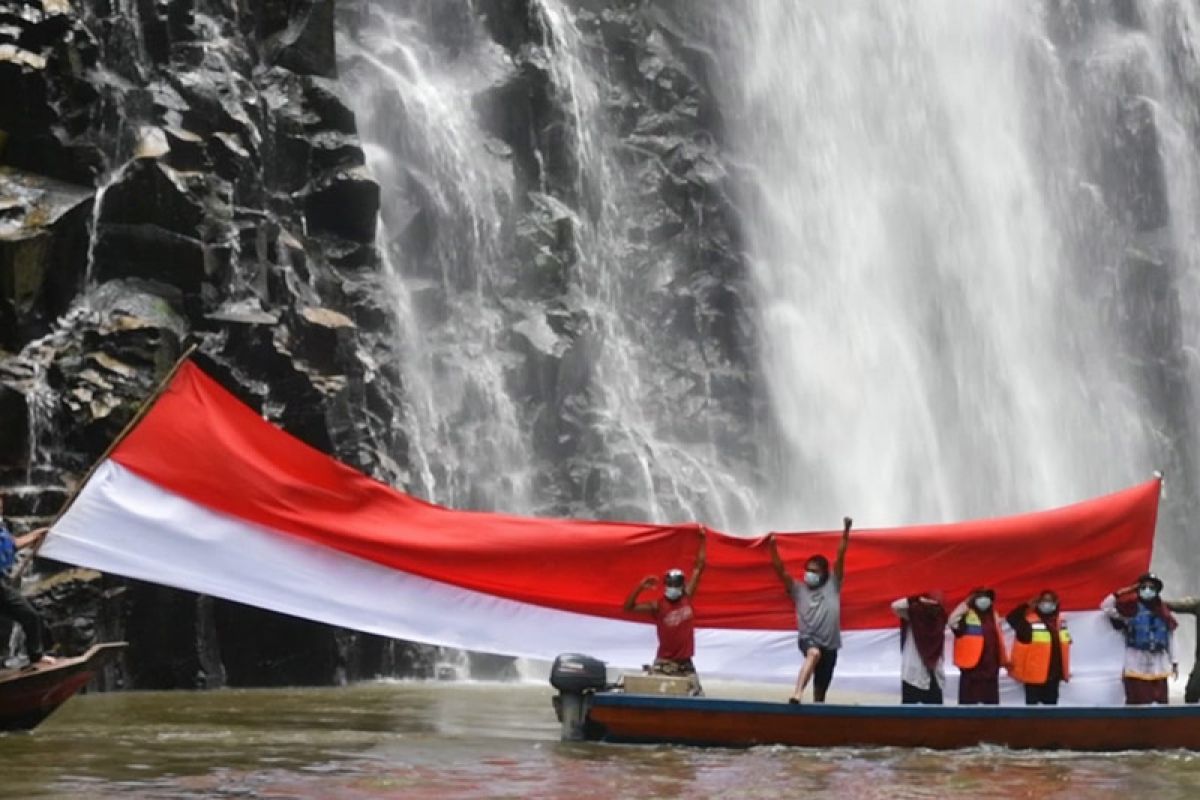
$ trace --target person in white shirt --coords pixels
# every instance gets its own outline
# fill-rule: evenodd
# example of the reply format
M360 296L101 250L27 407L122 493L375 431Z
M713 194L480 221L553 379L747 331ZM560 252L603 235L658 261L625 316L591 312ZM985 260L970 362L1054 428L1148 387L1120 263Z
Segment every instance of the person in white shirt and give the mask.
M942 704L945 680L944 663L945 633L947 614L939 592L928 592L899 599L892 603L892 610L901 620L901 674L902 704Z

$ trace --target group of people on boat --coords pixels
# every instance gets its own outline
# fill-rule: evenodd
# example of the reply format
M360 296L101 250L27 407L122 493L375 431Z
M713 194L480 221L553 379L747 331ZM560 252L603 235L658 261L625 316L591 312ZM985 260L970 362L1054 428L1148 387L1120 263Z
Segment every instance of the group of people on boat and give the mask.
M1028 705L1057 705L1061 683L1070 682L1071 631L1061 613L1059 595L1049 588L1000 616L993 588L979 586L952 610L947 611L941 591L928 591L897 599L890 607L901 623L901 701L907 704L942 704L945 681L945 631L953 634L952 662L959 671L958 704L999 704L1001 670L1023 685ZM1151 572L1106 596L1099 607L1124 637L1125 650L1122 678L1127 705L1168 703L1168 677L1179 677L1174 635L1178 624L1171 610L1200 615L1200 600L1189 598L1172 604L1162 599L1163 581ZM801 663L790 702L798 704L811 681L813 701L824 702L836 668L841 641L841 597L852 519L846 516L838 551L832 566L826 556L816 553L807 559L801 580L789 574L772 534L766 540L773 567L795 607ZM656 623L659 646L651 673L694 677L694 600L706 563L706 540L703 529L691 577L676 567L665 573L661 598L642 600L642 593L658 586L658 577L648 576L633 589L624 605L625 612L650 615ZM1189 702L1200 701L1200 671L1195 670L1184 698ZM1010 647L1002 623L1013 632Z
M39 614L21 593L17 584L9 579L10 570L16 562L18 551L35 546L47 533L47 528L41 528L17 537L11 531L4 516L3 496L0 496L0 617L6 617L19 625L24 633L26 650L30 666L55 664L56 659L45 652L46 628Z

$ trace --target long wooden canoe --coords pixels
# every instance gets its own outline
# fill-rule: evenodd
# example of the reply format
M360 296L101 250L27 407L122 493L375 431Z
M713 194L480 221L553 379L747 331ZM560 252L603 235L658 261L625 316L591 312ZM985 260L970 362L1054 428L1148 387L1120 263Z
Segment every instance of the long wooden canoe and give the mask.
M0 731L31 730L91 681L97 672L109 658L127 644L121 642L94 645L83 656L59 659L54 665L29 667L24 669L0 671Z
M745 747L759 745L786 745L807 747L878 746L953 749L989 744L1018 749L1055 749L1089 751L1200 748L1200 706L1081 707L861 705L808 705L687 697L598 692L588 702L586 737L600 741Z

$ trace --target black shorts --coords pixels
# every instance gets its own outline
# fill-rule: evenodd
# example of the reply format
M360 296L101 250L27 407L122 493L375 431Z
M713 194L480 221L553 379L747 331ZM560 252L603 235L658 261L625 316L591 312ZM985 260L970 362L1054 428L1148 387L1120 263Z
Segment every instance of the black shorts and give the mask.
M825 648L815 645L811 640L802 635L798 639L798 647L805 656L810 648L815 647L820 651L820 656L813 673L813 680L814 694L816 698L823 700L832 679L838 656L838 650Z

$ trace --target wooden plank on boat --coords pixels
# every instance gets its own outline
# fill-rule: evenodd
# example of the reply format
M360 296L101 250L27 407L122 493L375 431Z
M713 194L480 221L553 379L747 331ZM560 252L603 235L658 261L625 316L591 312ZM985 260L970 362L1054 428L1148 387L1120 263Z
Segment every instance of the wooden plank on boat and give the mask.
M30 730L46 718L63 703L89 683L106 660L126 646L125 642L97 644L81 656L59 659L54 665L35 665L22 669L0 671L0 731Z
M952 749L988 744L1020 749L1059 749L1089 751L1110 751L1152 749L1200 749L1200 706L1073 707L979 706L879 706L799 705L684 697L644 696L601 692L593 697L588 716L594 738L615 742L668 743L743 747L774 744L808 747L883 746Z
M690 677L684 677L627 673L622 676L622 686L626 692L635 694L681 696L692 695L695 685L694 679Z

